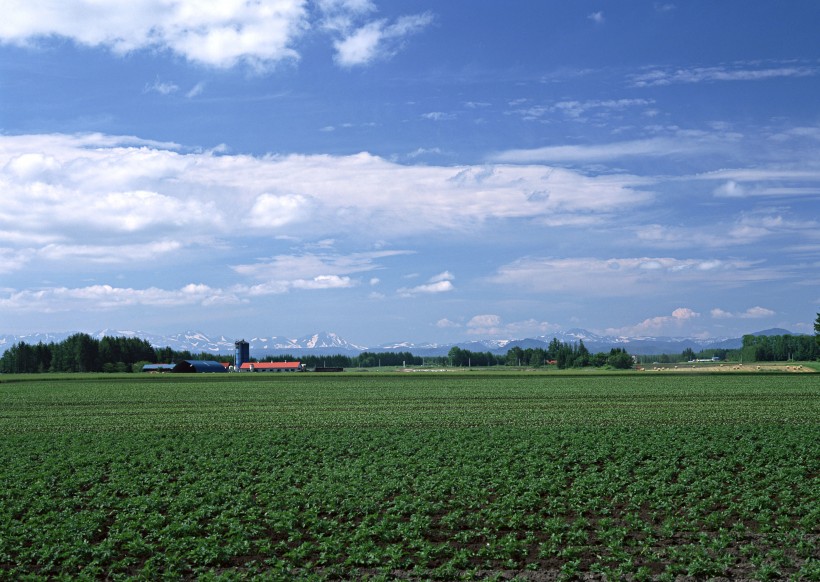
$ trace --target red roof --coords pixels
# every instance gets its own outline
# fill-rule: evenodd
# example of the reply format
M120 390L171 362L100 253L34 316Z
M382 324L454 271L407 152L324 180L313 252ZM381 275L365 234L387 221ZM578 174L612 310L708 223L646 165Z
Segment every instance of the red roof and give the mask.
M246 362L241 364L240 370L250 370L252 366L254 370L266 370L289 369L298 369L302 364L297 361L295 362Z

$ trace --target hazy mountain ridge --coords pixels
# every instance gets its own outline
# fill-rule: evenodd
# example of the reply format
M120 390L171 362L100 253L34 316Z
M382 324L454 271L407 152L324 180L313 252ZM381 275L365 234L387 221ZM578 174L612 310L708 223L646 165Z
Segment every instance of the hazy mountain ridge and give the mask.
M251 356L282 355L356 355L362 352L410 352L418 356L445 356L453 346L472 351L504 354L514 347L527 348L546 348L553 338L565 343L577 343L581 341L592 352L608 351L615 347L625 348L631 354L677 354L688 348L698 351L705 349L736 349L742 346L742 337L708 338L710 339L665 336L651 337L602 336L586 330L576 328L562 332L530 338L499 340L495 339L477 340L446 344L394 342L368 347L354 344L331 332L320 332L293 339L279 336L229 338L223 335L212 337L196 330L167 335L152 334L148 332L105 329L89 334L98 340L105 336L135 337L147 340L154 347L170 347L174 350L229 355L234 352L234 340L245 339L250 345ZM59 342L77 332L49 333L18 335L0 335L0 353L21 341L31 344ZM780 328L771 328L750 335L799 335Z

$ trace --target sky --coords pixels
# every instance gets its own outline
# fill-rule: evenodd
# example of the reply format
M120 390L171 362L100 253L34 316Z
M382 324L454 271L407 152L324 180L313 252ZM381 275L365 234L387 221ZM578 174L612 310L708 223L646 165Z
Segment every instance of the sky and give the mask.
M733 337L773 327L812 334L820 297L820 2L541 0L400 0L106 0L7 0L0 28L0 334L116 329L168 333L192 330L229 337L300 336L328 330L360 345L537 337L574 328L627 336Z

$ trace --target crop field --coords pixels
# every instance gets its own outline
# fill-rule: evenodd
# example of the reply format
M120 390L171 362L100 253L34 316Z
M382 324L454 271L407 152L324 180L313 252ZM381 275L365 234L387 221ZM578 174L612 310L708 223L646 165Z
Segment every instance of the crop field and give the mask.
M0 579L300 579L559 579L660 580L721 578L820 580L820 374L617 374L603 375L464 373L437 374L147 375L0 376Z

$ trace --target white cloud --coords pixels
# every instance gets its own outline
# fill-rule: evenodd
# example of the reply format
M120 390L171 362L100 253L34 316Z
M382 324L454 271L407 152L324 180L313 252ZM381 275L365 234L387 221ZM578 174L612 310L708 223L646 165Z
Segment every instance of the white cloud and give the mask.
M454 275L448 271L445 271L441 273L430 278L428 282L435 283L446 281L451 281L455 279Z
M687 321L699 318L700 314L689 308L681 307L676 309L669 315L657 316L646 319L638 324L621 328L610 328L604 331L608 335L635 336L656 335L661 333L666 334L675 334L680 332Z
M587 18L591 20L597 24L601 24L605 21L603 12L601 11L597 11L590 14L589 14Z
M774 211L743 213L732 224L697 225L690 227L671 225L650 224L634 228L638 240L652 245L656 248L717 248L734 247L738 245L756 243L766 238L798 233L810 235L820 229L820 223L815 220L801 220L789 217Z
M752 64L740 63L734 66L703 67L668 69L659 68L632 76L632 82L637 87L662 86L673 84L687 84L707 82L730 81L749 81L764 80L776 78L794 78L814 76L820 74L820 69L812 65L800 65L784 64L763 68Z
M775 311L759 306L748 308L745 312L734 312L725 311L719 308L715 308L711 310L711 316L716 319L753 319L770 317L776 315Z
M205 86L205 82L199 82L193 86L186 94L187 98L191 99L200 95L204 92Z
M438 282L425 284L410 288L403 288L398 291L401 296L412 296L420 294L434 294L452 291L454 288L453 284L449 281L440 281Z
M745 189L735 181L729 180L714 190L714 195L722 197L743 197L745 194Z
M400 296L405 297L411 297L421 294L423 295L449 292L455 289L452 283L454 276L450 273L446 271L438 275L432 277L424 284L408 288L401 288L397 291Z
M274 3L248 0L222 0L218 2L196 2L192 0L109 0L102 2L87 0L67 0L55 3L30 2L25 0L9 0L4 7L4 16L0 25L0 41L22 45L36 44L56 35L68 38L82 45L107 48L118 54L147 49L167 50L182 56L192 62L225 69L243 61L256 68L263 68L279 62L299 58L293 44L309 25L306 0L280 0Z
M443 329L457 328L461 328L461 325L446 318L441 318L436 323L436 327Z
M488 314L486 315L478 315L473 317L468 321L467 326L473 328L479 328L496 327L501 324L501 317L497 315Z
M157 79L151 84L146 84L144 91L145 93L154 92L164 95L169 95L179 91L179 86L172 82L165 81L164 82Z
M239 274L259 280L275 280L279 281L294 280L313 280L329 277L340 277L349 278L349 275L368 272L381 269L382 265L376 261L380 259L409 254L409 251L378 251L362 253L354 253L349 255L317 254L308 253L297 255L280 255L268 260L252 264L237 265L231 268ZM378 283L378 279L371 279L371 285Z
M421 31L434 21L431 13L402 16L392 23L384 19L368 22L353 29L354 16L366 12L362 10L354 10L356 14L340 15L338 12L326 20L326 27L342 35L333 43L336 50L335 60L342 67L350 67L366 65L378 60L389 58L398 51L404 38Z
M706 286L718 286L731 287L753 281L782 280L786 275L780 270L749 261L731 260L678 259L666 257L616 258L609 259L587 258L567 258L563 259L526 257L500 267L489 280L493 283L532 291L538 293L564 293L571 295L598 297L657 295L659 291L670 287L681 288L685 285L695 288Z
M52 261L73 261L78 260L89 263L108 264L128 264L138 261L154 261L165 255L179 252L183 245L180 241L166 240L114 247L98 245L75 245L49 244L41 248L38 252L39 257Z
M77 288L59 287L18 291L7 291L5 295L0 295L0 308L26 312L56 312L78 310L104 310L134 306L163 307L177 307L189 305L237 304L240 300L235 294L201 284L189 284L179 289L169 290L152 287L144 289L122 288L109 285L95 285Z
M275 195L266 193L259 195L250 211L248 222L251 226L275 228L301 220L309 214L310 206L308 199L300 195Z
M686 320L699 317L701 315L688 308L676 308L672 313L672 318L676 320Z
M554 224L582 217L585 223L627 211L637 203L649 202L653 195L639 189L646 181L629 175L587 176L579 172L539 165L424 166L402 165L365 153L347 156L313 155L262 156L232 155L218 151L190 152L176 145L116 135L43 135L0 136L0 189L3 193L0 228L6 241L22 252L18 257L35 257L43 244L60 244L66 249L92 249L100 257L158 240L195 241L253 236L303 237L308 219L312 238L345 236L355 239L358 246L370 247L408 235L431 234L446 237L480 228L485 221L526 220Z
M515 163L564 162L603 161L635 156L648 157L662 157L690 153L702 152L706 145L693 140L666 138L659 137L646 139L593 145L575 145L551 146L529 149L516 149L499 152L491 157L492 161Z
M436 111L422 114L421 117L424 119L436 121L440 121L453 120L457 118L455 114Z
M498 337L506 339L516 339L541 335L557 330L559 326L534 319L507 323L497 314L484 314L472 317L466 324L468 334L485 337Z
M295 289L306 289L310 290L323 289L347 288L355 285L351 278L346 276L330 275L320 275L308 280L298 279L291 282L291 287Z

